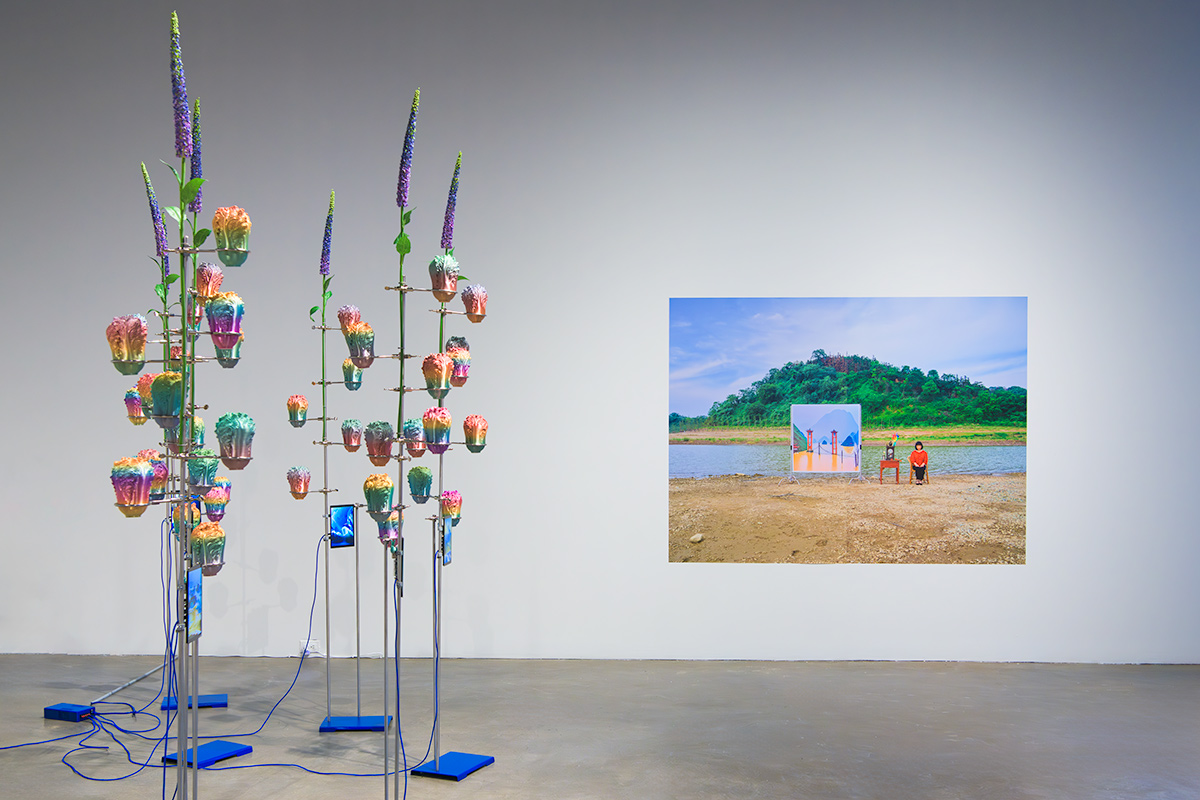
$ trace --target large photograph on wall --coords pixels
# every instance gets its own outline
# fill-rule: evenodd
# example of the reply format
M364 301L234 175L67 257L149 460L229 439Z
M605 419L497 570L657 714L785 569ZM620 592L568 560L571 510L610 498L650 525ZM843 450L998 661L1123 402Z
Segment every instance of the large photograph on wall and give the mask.
M669 307L668 556L671 562L1025 564L1026 547L1027 298L1021 297L941 297L937 298L671 298Z

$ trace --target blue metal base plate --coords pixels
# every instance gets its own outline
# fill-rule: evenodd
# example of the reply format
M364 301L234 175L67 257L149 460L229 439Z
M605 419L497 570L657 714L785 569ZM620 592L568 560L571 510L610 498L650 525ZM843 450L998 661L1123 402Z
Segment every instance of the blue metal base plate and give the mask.
M203 694L199 696L199 708L224 708L228 706L228 695L224 693L219 694ZM177 706L176 698L171 696L166 696L160 705L160 710L175 710ZM192 697L188 696L188 708L192 707Z
M221 740L215 740L198 746L198 763L194 765L203 768L222 760L251 753L253 748L249 745ZM163 763L175 764L177 760L176 753L170 753L162 758ZM188 748L186 758L189 766L193 766L193 750Z
M379 714L374 716L330 716L325 718L319 727L319 732L368 731L375 731L380 732L385 730L384 716ZM388 724L393 717L387 716Z
M495 758L491 756L454 752L442 753L435 768L435 760L430 760L419 766L412 769L411 773L416 776L432 777L459 781L476 771L495 762Z

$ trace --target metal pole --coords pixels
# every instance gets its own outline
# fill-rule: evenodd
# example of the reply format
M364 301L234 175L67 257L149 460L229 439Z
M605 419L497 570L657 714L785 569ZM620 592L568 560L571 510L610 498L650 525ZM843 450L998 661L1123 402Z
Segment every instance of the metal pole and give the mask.
M383 560L384 592L383 599L384 603L383 626L383 667L384 713L383 720L384 766L383 770L384 788L384 800L389 796L388 776L389 768L389 745L390 733L388 723L388 717L390 709L389 691L388 656L387 650L388 636L389 603L388 580L388 562L385 554Z
M199 641L198 639L191 644L192 652L192 662L191 675L192 681L191 700L189 704L192 721L193 740L191 749L193 756L191 769L192 785L192 794L193 800L198 799L198 787L199 759L198 752L200 744L199 729Z
M180 536L180 552L177 588L176 662L175 698L176 702L177 788L180 800L187 800L186 752L187 748L187 720L186 709L188 686L187 652L188 652L185 620L186 608L186 567L183 554L183 541L186 535L182 521L183 514L181 511Z
M401 660L400 643L401 632L400 627L400 613L402 593L402 585L401 581L402 565L403 539L398 535L396 543L396 549L393 554L394 561L393 588L395 595L395 612L394 651L396 682L396 699L395 703L396 719L395 751L397 768L394 774L394 797L400 799L400 779L401 771L407 769L407 764L401 761L402 743L401 738L399 680Z
M323 535L324 545L325 575L325 658L327 709L327 718L332 716L331 690L330 643L330 579L329 575L330 569L330 537ZM326 502L328 504L328 494L325 493ZM328 521L328 512L325 517ZM322 448L327 452L327 448Z
M325 542L324 550L325 562L325 660L327 707L327 719L332 717L331 651L330 574L331 522L329 496L328 446L322 445L323 463L323 495L324 512L322 536ZM324 295L324 280L322 286L321 358L322 432L321 442L328 442L327 429L328 421L326 359L326 299Z
M176 574L176 629L175 668L177 796L181 800L187 800L188 791L187 772L187 714L186 709L188 686L188 649L186 625L187 599L187 568L190 556L188 548L189 528L188 524L190 499L182 496L183 479L181 475L183 461L175 458L174 479L181 500L175 505L179 510L179 521L176 527L178 552Z
M433 745L435 771L440 769L440 663L440 635L442 584L442 567L445 538L444 523L440 508L441 498L444 491L444 452L438 455L438 516L434 523L435 536L433 617L434 621L434 691L435 711Z
M356 642L356 679L357 717L362 718L361 656L361 624L359 558L359 545L354 546L355 570L355 620ZM353 509L354 516L355 529L357 532L357 509Z
M400 254L398 268L398 329L399 336L398 377L397 438L404 438L404 413L406 346L406 292L404 288L404 255ZM406 767L400 763L401 742L399 680L400 656L398 644L400 635L400 605L397 597L395 609L396 640L397 644L395 655L396 683L396 741L395 746L396 770L393 779L396 800L400 798L400 771ZM399 511L396 545L398 553L402 552L403 534L404 479L403 458L406 446L401 443L397 467L397 507ZM384 719L386 731L390 705L387 701L387 684L389 677L385 668L385 714ZM400 233L403 237L405 226L405 207L400 207ZM394 570L394 581L400 581L401 560L396 563ZM386 784L387 778L385 768L385 800L387 796ZM385 549L384 563L386 572L387 553ZM388 639L385 634L384 644L386 650ZM385 742L389 735L385 731Z

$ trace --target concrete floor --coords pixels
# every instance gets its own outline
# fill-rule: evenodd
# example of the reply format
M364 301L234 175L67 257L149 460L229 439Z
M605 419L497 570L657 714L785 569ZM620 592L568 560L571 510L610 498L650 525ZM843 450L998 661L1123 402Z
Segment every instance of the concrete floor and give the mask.
M934 800L1200 798L1200 666L1150 666L729 662L518 661L445 660L442 665L442 749L494 755L496 762L459 783L411 777L407 795L413 798L869 798ZM87 730L88 725L43 720L42 707L62 701L84 704L155 665L149 657L0 655L0 746ZM255 752L225 765L297 763L323 771L370 772L381 768L382 733L316 733L326 708L323 661L306 661L299 682L260 734L236 739L253 745ZM204 658L201 692L229 692L230 708L202 710L201 733L225 735L254 731L294 677L297 659ZM151 768L120 783L83 781L59 761L72 742L0 751L0 798L161 797L162 772ZM325 777L281 765L200 773L200 798L304 798L383 797L383 777ZM426 752L432 713L430 661L406 659L402 665L404 735L410 759ZM74 753L71 763L93 777L115 777L131 771L122 751L99 734L88 743L111 745L109 750ZM354 661L334 661L335 714L353 714ZM378 660L364 660L365 713L379 713L382 666ZM145 705L159 687L150 679L112 698ZM135 756L145 758L151 744L125 736ZM167 773L167 797L174 787L174 771Z

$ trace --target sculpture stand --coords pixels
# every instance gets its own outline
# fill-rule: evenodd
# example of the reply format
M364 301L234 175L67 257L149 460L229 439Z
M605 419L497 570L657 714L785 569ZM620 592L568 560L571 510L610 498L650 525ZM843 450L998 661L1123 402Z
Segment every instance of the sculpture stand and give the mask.
M451 751L444 754L440 752L440 713L435 712L435 719L433 737L433 758L412 769L412 775L460 781L476 771L495 762L492 756ZM442 576L442 569L449 553L448 540L451 522L448 517L433 518L434 544L434 565L433 569L434 589L434 676L435 710L440 708L440 667Z

